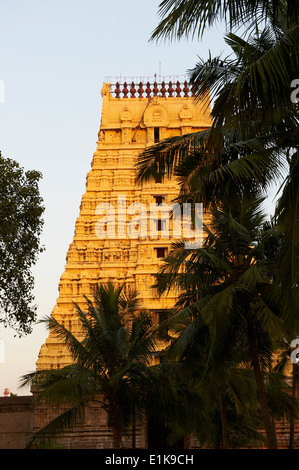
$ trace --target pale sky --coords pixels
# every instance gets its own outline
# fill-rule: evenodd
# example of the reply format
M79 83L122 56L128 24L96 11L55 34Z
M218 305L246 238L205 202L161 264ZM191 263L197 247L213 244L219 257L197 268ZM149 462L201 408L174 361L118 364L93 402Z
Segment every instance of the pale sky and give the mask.
M0 80L5 86L5 102L0 104L0 150L3 156L17 160L26 170L33 169L41 171L44 176L39 188L46 208L42 241L46 249L33 270L35 278L35 295L39 318L49 315L56 302L60 277L64 270L66 254L73 237L76 218L79 214L79 207L85 188L86 175L89 170L96 144L101 117L101 87L107 76L135 77L152 76L161 70L161 75L183 75L196 64L198 57L208 58L209 48L214 56L228 49L223 41L221 31L217 27L205 34L202 41L193 41L149 43L151 33L158 23L157 11L160 0L116 0L109 2L101 0L0 0ZM18 390L18 381L21 375L34 370L40 347L44 342L48 334L43 325L34 326L33 333L21 339L13 337L15 332L6 330L0 325L0 334L5 346L5 362L0 364L0 397L6 387L19 395L28 395L30 390Z

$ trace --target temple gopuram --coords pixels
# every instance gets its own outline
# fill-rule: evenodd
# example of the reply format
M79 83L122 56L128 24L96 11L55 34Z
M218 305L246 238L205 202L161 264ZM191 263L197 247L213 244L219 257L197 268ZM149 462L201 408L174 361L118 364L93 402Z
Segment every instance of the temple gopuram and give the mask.
M151 223L148 213L144 215L146 233L129 236L126 228L133 215L129 208L141 206L149 210L152 204L164 204L168 206L180 191L175 179L136 184L136 163L139 155L147 146L151 146L163 139L195 132L211 126L210 111L195 101L186 81L163 81L159 83L155 80L146 82L115 84L104 83L102 87L102 113L97 145L86 180L86 190L82 197L79 216L76 221L74 236L68 250L66 266L59 283L59 296L52 312L53 316L76 335L78 328L74 303L83 308L86 303L84 296L92 299L93 285L110 282L117 285L124 284L126 289L137 290L143 308L151 311L156 321L168 309L174 306L177 294L173 291L160 299L152 287L157 273L173 241L173 233L170 226L167 236L163 236L163 224L158 221L156 233L150 233ZM71 359L65 347L50 333L45 343L41 348L37 363L37 370L61 368L69 364ZM103 237L100 233L105 207L112 207L116 223L111 225L107 219L107 236ZM124 223L124 228L120 228L120 220Z

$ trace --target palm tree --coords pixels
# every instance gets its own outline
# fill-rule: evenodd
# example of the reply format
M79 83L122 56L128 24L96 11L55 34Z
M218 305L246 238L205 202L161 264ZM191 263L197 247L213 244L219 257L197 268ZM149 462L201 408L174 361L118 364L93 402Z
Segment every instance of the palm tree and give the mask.
M196 436L200 445L218 448L225 448L248 445L264 438L256 429L263 427L257 412L258 404L256 397L256 388L252 371L244 367L240 370L239 365L244 357L245 349L241 347L244 334L242 330L230 336L229 346L217 361L209 361L210 340L209 327L203 320L198 300L200 293L204 297L200 279L196 282L197 274L194 270L193 274L178 276L177 281L182 288L182 282L187 288L187 294L183 288L181 298L177 304L177 310L166 322L167 329L172 328L174 334L172 342L167 351L166 357L170 360L176 360L180 366L185 383L189 384L190 389L198 394L200 403L200 414L196 408L192 410L198 425L188 422L185 432Z
M265 371L270 363L276 342L284 332L283 324L280 314L280 310L272 308L271 298L276 292L276 287L272 285L272 276L274 260L265 256L266 241L269 237L268 232L261 234L261 228L265 217L260 207L264 199L253 194L240 200L232 199L229 205L223 203L211 211L212 217L209 227L206 227L207 235L203 248L192 251L178 247L166 258L166 262L158 276L157 287L161 293L174 283L183 290L193 277L192 288L196 277L198 298L193 305L200 313L202 321L208 326L210 335L206 365L207 370L225 367L229 364L232 356L237 357L239 361L245 363L243 347L245 343L254 373L260 407L269 448L276 448L276 436L269 409L264 378ZM188 312L188 306L183 313ZM243 350L243 357L239 355Z
M229 199L232 193L241 198L247 193L257 189L266 192L271 185L282 180L281 192L276 211L276 228L281 238L280 249L274 267L279 295L278 300L288 332L289 341L298 335L298 323L297 319L299 282L298 261L299 234L298 230L299 210L299 194L298 179L299 157L298 109L290 101L290 83L298 69L298 53L299 37L298 16L294 16L291 21L288 14L292 2L233 2L236 6L235 11L231 2L189 2L175 2L177 21L190 15L190 28L199 26L195 19L209 10L212 22L217 11L229 18L232 13L237 15L239 6L248 3L248 14L252 15L252 7L263 4L268 12L266 27L247 40L232 33L227 34L226 41L232 48L235 57L223 59L219 57L200 62L190 72L191 82L197 91L197 97L205 100L211 94L215 101L212 111L213 123L211 129L162 141L153 147L147 148L140 156L137 166L137 178L142 181L161 176L176 175L182 190L178 201L203 202L206 208ZM192 14L188 9L191 3L197 5ZM170 7L174 2L166 2L162 5ZM224 10L219 10L221 4Z
M97 401L106 412L108 417L108 425L112 432L114 448L121 448L122 434L133 420L133 448L134 444L134 432L137 413L142 407L140 390L144 388L146 371L151 361L151 356L155 349L155 335L149 314L143 311L135 312L138 307L136 293L124 295L124 286L116 287L110 283L106 286L102 285L95 287L93 302L86 298L87 306L86 312L76 305L77 312L82 334L84 339L80 341L53 317L45 319L50 329L66 344L73 357L73 364L58 370L48 370L33 372L22 377L22 385L33 384L37 390L37 400L64 404L68 408L34 436L33 441L42 436L49 435L53 432L62 432L66 426L72 426L77 420L83 405L91 401Z
M160 13L163 19L152 35L152 39L170 38L201 34L219 18L225 20L230 30L225 39L232 49L235 57L223 59L219 57L199 62L190 73L191 84L198 98L206 103L211 93L214 103L212 111L213 124L211 129L163 141L143 151L137 165L137 178L142 181L157 177L175 175L182 188L178 201L203 202L207 208L226 206L232 202L231 194L245 203L243 215L251 195L258 191L264 191L275 181L284 177L282 196L277 207L277 227L281 240L278 257L272 258L271 271L266 257L258 258L258 250L261 246L253 236L250 241L255 243L244 253L238 254L228 246L226 235L219 244L211 245L204 252L192 253L178 249L168 258L163 280L159 278L162 291L181 278L176 273L177 266L188 266L187 274L189 282L196 271L201 284L197 289L209 293L195 303L203 309L212 332L221 332L221 338L213 338L209 359L218 357L230 317L225 311L243 318L257 383L269 446L275 448L275 439L269 414L262 374L258 345L260 338L257 332L266 330L271 344L281 326L288 326L288 335L297 335L298 329L294 307L298 290L298 233L296 222L298 218L298 128L298 109L290 102L290 83L297 73L299 53L298 3L284 0L209 0L164 0L160 5ZM248 228L238 221L233 242L241 241ZM233 33L232 28L241 25L247 27L244 38ZM270 317L278 328L276 332L267 330L271 324ZM236 219L227 215L227 226ZM213 240L213 234L209 233L208 244ZM232 266L232 252L236 257ZM282 316L277 323L277 313ZM275 272L275 284L271 282ZM187 281L181 284L186 289Z

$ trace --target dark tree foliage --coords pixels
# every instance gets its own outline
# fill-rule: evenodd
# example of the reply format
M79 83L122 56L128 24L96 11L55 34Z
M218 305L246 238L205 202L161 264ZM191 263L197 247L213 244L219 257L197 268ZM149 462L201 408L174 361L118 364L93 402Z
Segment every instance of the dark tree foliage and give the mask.
M15 329L20 335L31 333L32 325L36 318L36 307L33 303L34 297L32 292L34 285L34 280L31 270L43 248L40 244L40 239L43 223L43 214L44 210L42 198L40 196L38 184L42 174L36 170L26 171L14 160L3 157L0 152L0 322Z

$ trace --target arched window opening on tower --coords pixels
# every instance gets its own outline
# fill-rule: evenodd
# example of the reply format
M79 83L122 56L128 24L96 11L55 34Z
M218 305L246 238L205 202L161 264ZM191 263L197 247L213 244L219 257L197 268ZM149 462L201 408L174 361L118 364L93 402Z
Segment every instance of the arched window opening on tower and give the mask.
M161 214L160 214L158 219L157 220L157 231L160 232L164 229L166 225L165 226L166 222L165 221L161 219ZM154 197L156 205L162 205L165 201L165 196L161 195L155 195Z
M155 200L155 203L158 205L162 205L165 199L165 196L161 195L156 195L154 196Z
M157 143L160 141L160 131L159 127L155 127L154 130L154 142Z
M155 248L156 250L156 254L157 258L165 258L167 253L167 248L165 247L159 247Z

